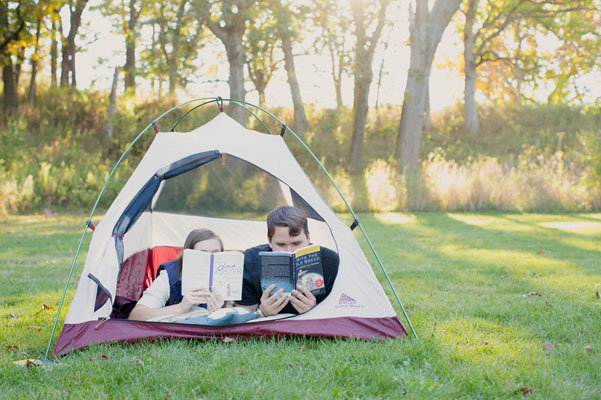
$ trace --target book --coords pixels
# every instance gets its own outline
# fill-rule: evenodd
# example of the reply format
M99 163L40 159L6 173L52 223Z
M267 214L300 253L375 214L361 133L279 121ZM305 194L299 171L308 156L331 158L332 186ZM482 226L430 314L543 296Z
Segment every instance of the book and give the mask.
M283 287L285 293L290 294L299 284L310 291L313 295L317 295L325 293L325 286L321 256L320 245L311 245L297 250L293 253L279 252L259 252L260 266L260 275L261 287L264 292L272 283L277 286L271 294Z
M223 297L224 301L239 301L242 297L242 290L244 259L244 254L237 251L230 251L211 253L189 249L185 249L183 253L183 261L181 281L182 281L182 294L184 294L189 290L199 288L203 288L208 289L212 294L215 290Z

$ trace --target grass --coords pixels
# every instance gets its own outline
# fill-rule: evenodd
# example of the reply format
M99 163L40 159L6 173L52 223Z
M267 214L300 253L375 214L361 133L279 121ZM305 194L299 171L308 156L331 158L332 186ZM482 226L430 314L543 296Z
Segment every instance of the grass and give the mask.
M10 216L0 221L0 398L82 397L107 398L482 398L601 398L601 301L595 293L601 290L601 214L552 214L383 213L359 216L393 281L421 339L404 339L373 342L303 338L223 342L178 340L95 346L57 359L61 363L53 367L16 367L12 361L29 357L43 357L69 267L86 219L82 216ZM378 266L375 270L391 300L393 296ZM69 287L66 305L73 295L78 280L75 275ZM76 276L81 272L87 242L77 264ZM365 241L359 240L371 260Z

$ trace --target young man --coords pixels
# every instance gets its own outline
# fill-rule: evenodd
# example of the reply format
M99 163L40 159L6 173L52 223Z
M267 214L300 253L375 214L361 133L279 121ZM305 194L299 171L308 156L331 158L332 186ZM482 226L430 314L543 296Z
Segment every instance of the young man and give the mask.
M283 295L283 288L272 294L275 285L269 286L265 292L261 291L259 252L264 251L270 251L293 252L310 244L310 237L306 216L302 211L294 207L284 206L272 210L267 218L267 224L268 230L267 234L269 243L248 249L245 252L242 298L237 304L252 309L258 309L265 317L281 313L290 313L297 314L307 312L328 296L331 290L338 271L339 257L337 253L321 246L321 255L326 293L316 297L307 289L299 285L290 297Z

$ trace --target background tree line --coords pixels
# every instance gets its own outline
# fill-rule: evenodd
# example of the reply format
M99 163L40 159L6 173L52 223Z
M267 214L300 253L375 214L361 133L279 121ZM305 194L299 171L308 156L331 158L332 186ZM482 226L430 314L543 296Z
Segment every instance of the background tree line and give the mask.
M122 77L127 91L134 93L142 81L150 84L157 98L172 97L178 88L185 88L198 65L197 54L211 41L219 41L225 50L229 71L230 98L245 100L246 96L245 82L252 84L259 94L260 105L265 105L265 90L274 72L281 68L285 70L294 107L294 130L302 135L311 130L298 82L295 61L301 40L314 38L310 52L329 54L331 62L331 75L338 105L342 107L342 81L351 79L354 85L353 96L351 146L346 156L351 174L359 174L364 168L364 147L371 89L380 90L382 67L374 64L374 53L387 49L392 25L404 23L409 31L410 62L404 93L398 93L403 110L397 122L396 143L390 148L399 170L412 173L418 168L423 128L431 125L429 109L429 79L437 49L443 35L462 35L464 47L463 58L449 61L447 67L462 70L465 76L463 115L466 131L478 134L480 127L478 101L495 101L530 104L536 101L531 94L538 86L547 85L554 87L547 102L577 104L587 95L574 83L577 79L599 69L601 34L601 5L599 0L347 0L309 0L302 2L283 0L232 0L216 1L170 0L155 1L143 0L3 0L0 4L0 59L2 63L4 121L17 113L22 103L35 105L37 83L75 90L77 82L76 58L82 49L77 46L91 38L81 37L80 28L86 21L86 13L92 8L111 18L113 31L123 38L125 58L113 85ZM538 44L543 37L557 42L555 51L540 50ZM245 110L232 106L228 113L241 123L245 123ZM395 20L400 7L408 9L408 21ZM28 63L28 82L22 72ZM40 76L39 70L49 71L49 76ZM214 60L200 60L206 66ZM143 38L142 30L151 33Z

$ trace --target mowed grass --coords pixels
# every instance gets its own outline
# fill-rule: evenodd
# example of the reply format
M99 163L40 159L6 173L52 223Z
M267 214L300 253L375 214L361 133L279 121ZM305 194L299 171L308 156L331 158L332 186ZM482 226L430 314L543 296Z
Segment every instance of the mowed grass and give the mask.
M601 290L601 214L542 215L538 214L392 213L359 216L403 301L419 337L375 342L295 338L273 340L209 341L178 340L95 346L57 359L58 365L51 367L17 367L11 362L28 357L43 357L67 274L87 217L81 216L14 216L0 220L0 398L88 397L99 398L418 398L601 398L601 300L596 293ZM91 234L87 235L59 322L58 335L79 278ZM378 264L373 263L377 275L404 323L408 327ZM370 261L375 261L364 239L359 239Z

